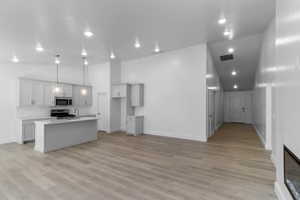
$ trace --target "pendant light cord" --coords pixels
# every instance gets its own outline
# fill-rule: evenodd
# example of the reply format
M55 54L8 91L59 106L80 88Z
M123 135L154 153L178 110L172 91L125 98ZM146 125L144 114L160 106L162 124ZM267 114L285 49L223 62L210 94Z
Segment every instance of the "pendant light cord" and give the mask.
M57 86L59 84L59 80L58 75L59 71L58 73L59 68L59 64L57 64L56 67L56 72L57 72L56 76L57 80L56 78Z

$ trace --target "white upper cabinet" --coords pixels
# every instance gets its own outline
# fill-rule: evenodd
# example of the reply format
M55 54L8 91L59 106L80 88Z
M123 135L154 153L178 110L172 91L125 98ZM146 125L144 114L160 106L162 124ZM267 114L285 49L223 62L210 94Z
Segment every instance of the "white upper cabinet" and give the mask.
M32 81L26 80L20 80L19 85L19 106L23 107L24 106L32 106Z
M136 107L143 106L144 104L144 85L142 84L132 84L131 87L131 105L132 107Z
M93 102L92 101L92 86L85 86L68 84L62 83L57 86L61 88L59 93L54 93L54 90L57 85L55 82L42 81L26 79L21 78L19 81L19 107L34 106L39 106L50 107L55 106L55 97L69 97L73 98L73 106L91 106ZM81 91L85 90L85 92Z
M75 106L82 107L87 106L91 106L92 104L92 87L90 86L73 86L73 105Z
M32 95L31 104L35 106L43 106L44 104L44 85L46 85L42 82L38 81L32 81Z
M73 90L73 86L70 84L59 84L58 86L60 89L61 90L54 95L57 97L72 97Z
M117 85L112 85L112 98L123 98L127 97L128 84L115 84Z
M63 89L63 97L72 97L72 85L68 84L63 84L62 91Z
M44 88L44 105L47 106L55 106L55 93L54 95L55 84L51 83L45 83Z

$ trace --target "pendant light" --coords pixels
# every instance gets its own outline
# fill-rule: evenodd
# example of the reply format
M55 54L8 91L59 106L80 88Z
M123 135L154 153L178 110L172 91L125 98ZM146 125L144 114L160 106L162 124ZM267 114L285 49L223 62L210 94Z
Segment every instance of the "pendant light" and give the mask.
M82 57L83 61L83 86L86 86L86 69L88 66L88 62L86 57L84 56ZM81 94L82 96L86 96L87 95L87 91L86 87L85 87L81 89Z
M61 88L59 86L59 76L58 78L59 69L60 59L59 61L60 55L56 54L58 55L55 55L56 72L56 85L53 91L54 93L58 94L61 90Z

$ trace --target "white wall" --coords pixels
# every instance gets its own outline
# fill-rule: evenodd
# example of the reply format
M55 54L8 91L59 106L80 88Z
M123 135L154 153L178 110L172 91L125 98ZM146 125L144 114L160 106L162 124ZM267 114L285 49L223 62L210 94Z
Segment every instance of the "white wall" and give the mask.
M121 131L121 99L117 98L110 98L110 128L109 132ZM110 62L110 85L117 84L121 83L121 64L120 60L116 59Z
M110 132L110 109L109 111L110 105L110 63L102 63L104 64L99 64L90 66L89 69L89 82L93 87L93 105L90 109L90 113L97 113L98 111L98 104L98 98L97 100L98 93L106 93L107 95L107 100L108 104L105 111L106 116L105 127L108 128L104 131ZM98 129L100 128L99 126Z
M222 125L224 120L223 113L224 113L223 102L223 90L220 81L220 79L216 71L211 54L209 49L208 48L207 54L207 58L206 77L206 85L208 90L212 90L215 91L215 103L214 101L215 107L215 129L216 129Z
M122 82L137 83L145 83L144 107L136 110L136 115L145 115L145 120L144 124L145 128L144 133L149 134L197 140L206 141L206 82L205 78L207 59L207 49L205 44L164 53L136 60L122 62ZM124 121L125 116L121 117Z
M15 120L17 117L24 116L40 115L49 114L49 109L42 108L30 109L23 109L17 110L17 77L26 77L45 80L56 80L56 67L53 65L26 65L19 63L21 64L6 64L8 65L0 64L0 89L2 93L0 100L0 123L1 127L0 138L0 143L13 142L15 139L16 124ZM82 83L82 76L80 67L67 67L62 65L60 69L60 81L74 83Z
M272 112L272 83L273 79L270 72L275 66L275 21L272 21L266 30L264 34L261 52L259 65L256 74L255 81L253 109L253 119L254 125L258 134L261 138L265 145L266 149L271 150L272 148L272 126L271 122Z
M276 135L276 155L275 159L276 163L277 178L276 191L280 198L290 200L292 199L284 184L283 171L283 145L286 145L300 159L300 136L299 132L300 128L299 118L300 114L300 77L299 57L300 47L299 37L300 33L300 21L299 19L300 5L298 0L276 0L276 64L275 68L269 70L270 74L274 77L273 86L274 99L273 103L276 110L275 111L272 123L274 129L273 131Z

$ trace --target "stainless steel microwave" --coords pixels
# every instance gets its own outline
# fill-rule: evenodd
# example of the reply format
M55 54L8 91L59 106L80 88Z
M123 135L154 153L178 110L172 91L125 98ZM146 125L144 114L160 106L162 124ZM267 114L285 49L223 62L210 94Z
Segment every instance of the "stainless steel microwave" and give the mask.
M73 101L72 98L62 97L55 97L55 105L58 106L71 106L73 105Z

